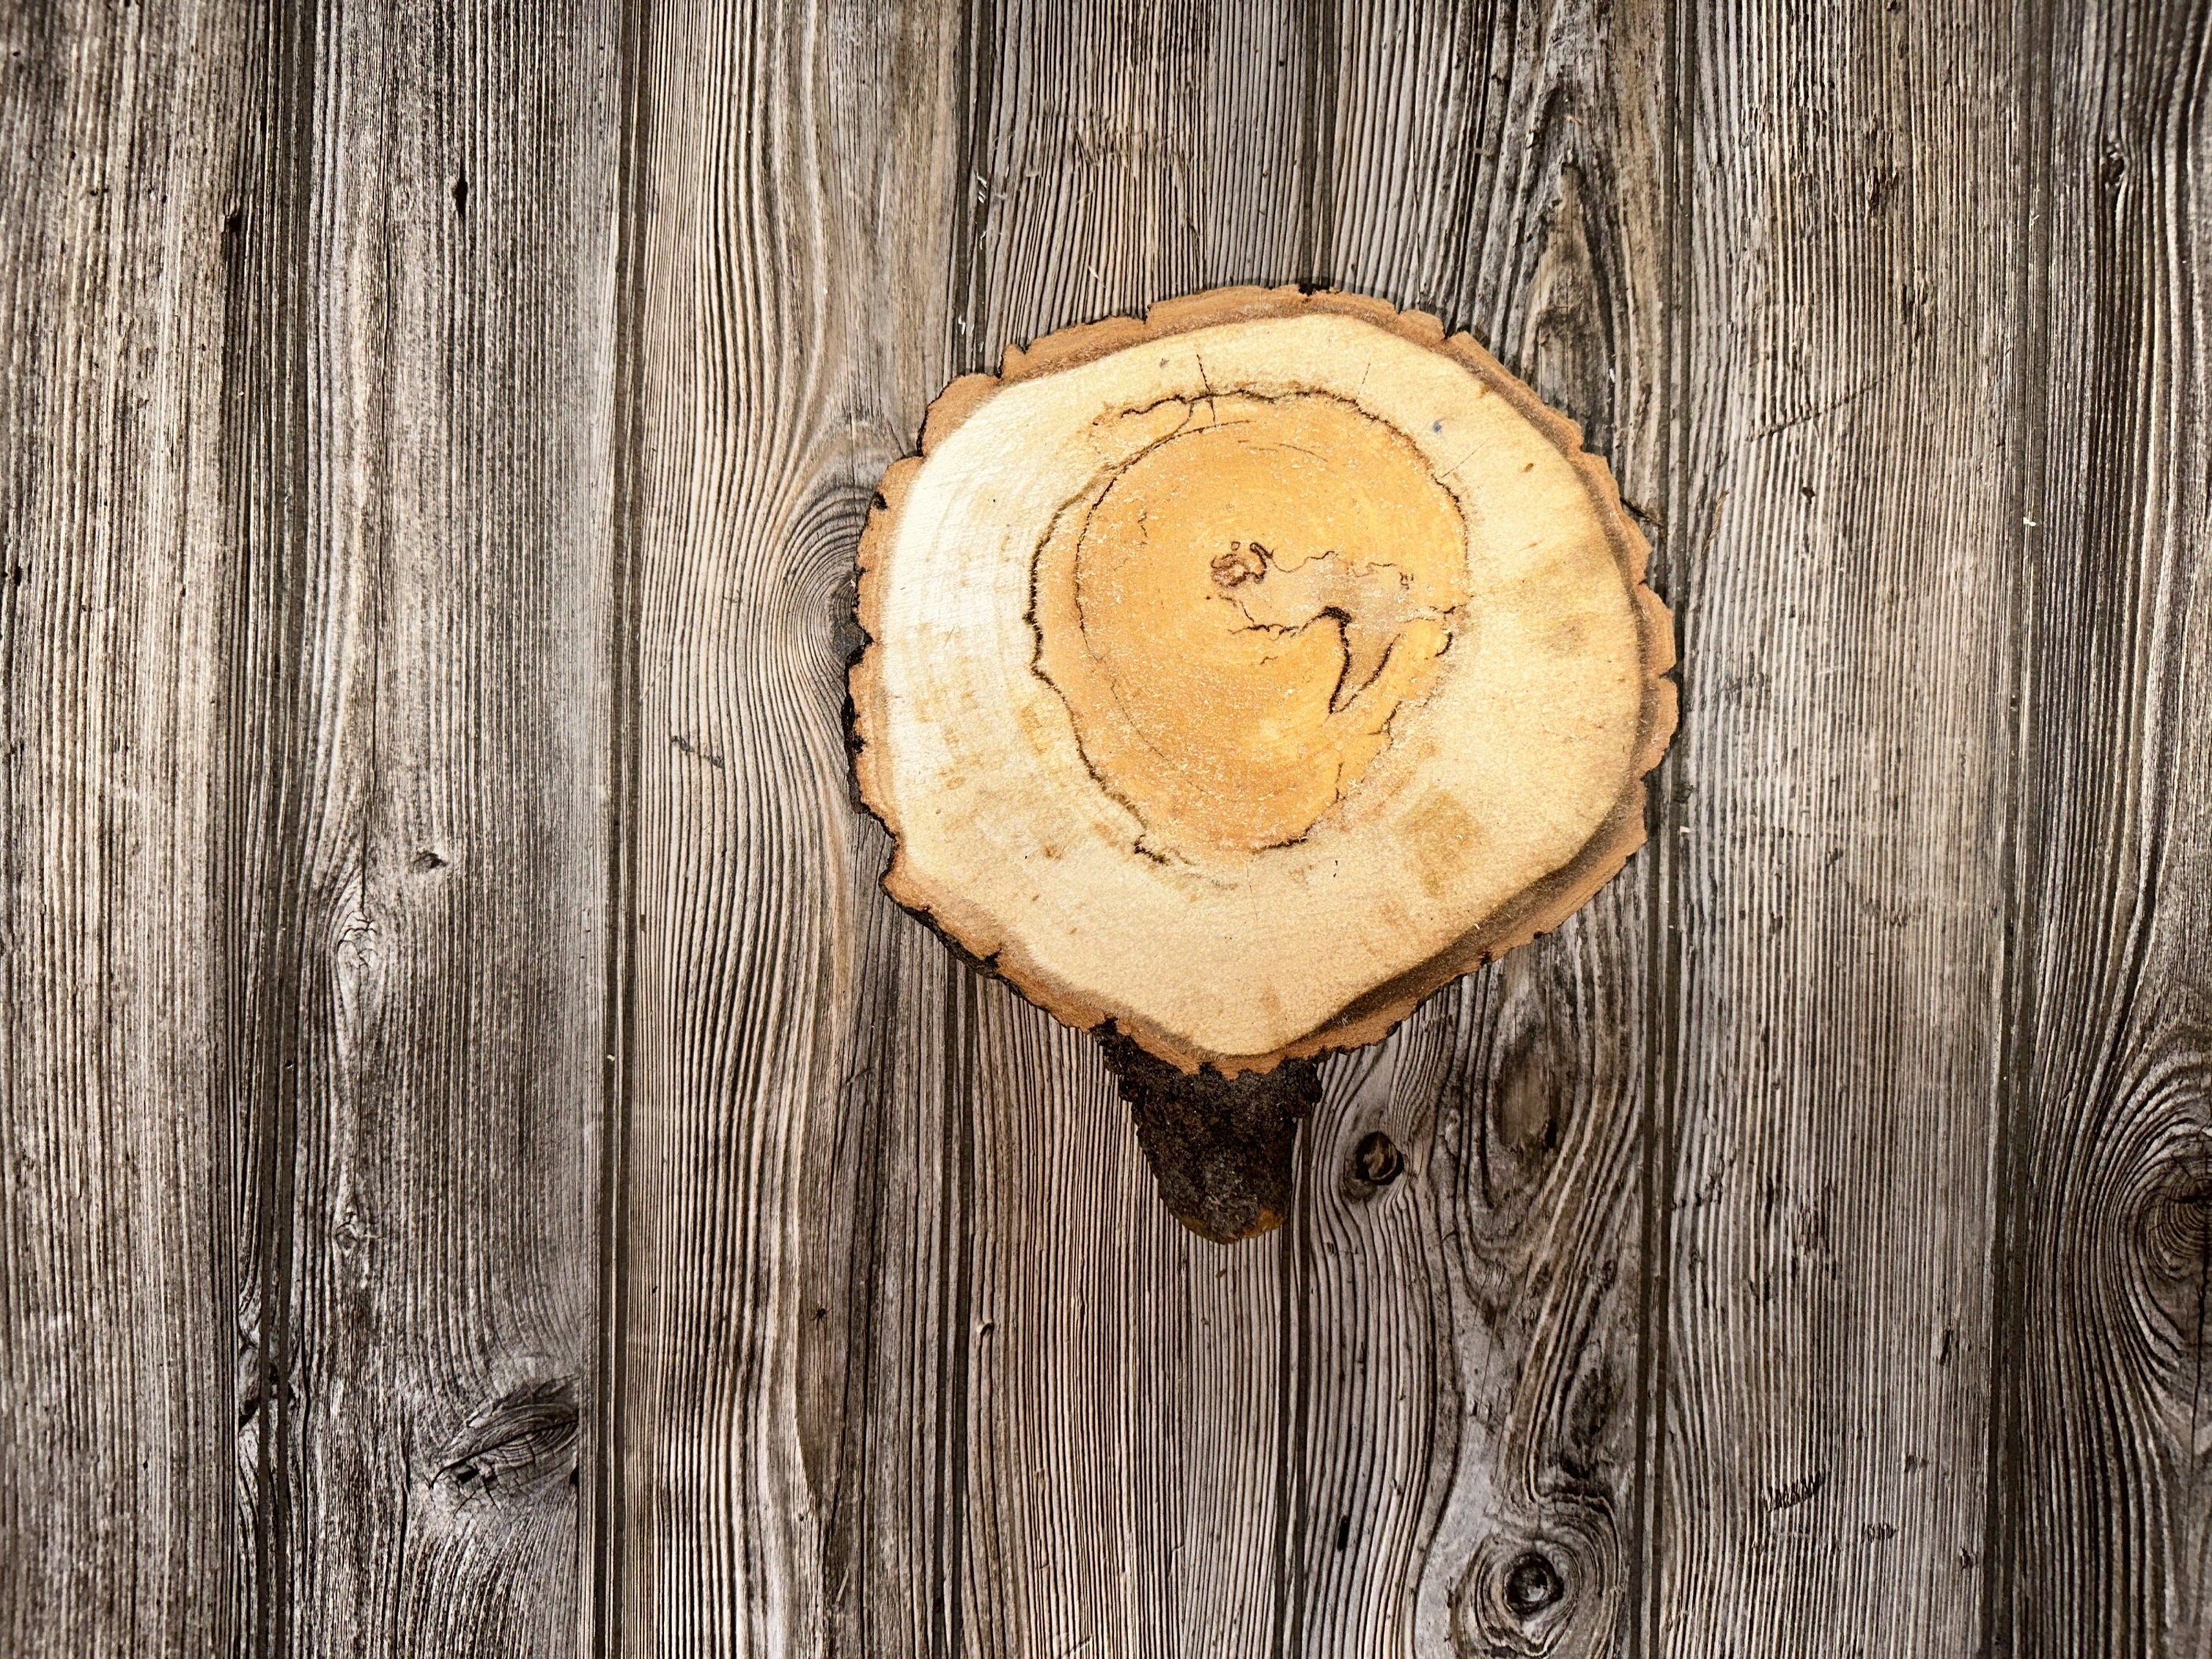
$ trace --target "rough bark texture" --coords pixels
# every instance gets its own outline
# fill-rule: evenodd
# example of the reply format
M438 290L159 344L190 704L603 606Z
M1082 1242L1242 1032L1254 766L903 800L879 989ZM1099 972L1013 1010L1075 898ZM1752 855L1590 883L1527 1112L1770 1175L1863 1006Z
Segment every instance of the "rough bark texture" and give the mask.
M1180 1220L1206 1238L1225 1245L1281 1226L1291 1209L1297 1125L1322 1097L1318 1070L1311 1061L1289 1060L1270 1072L1229 1078L1208 1068L1191 1074L1153 1056L1129 1040L1110 1033L1101 1039L1121 1097L1131 1108L1139 1144L1158 1182L1161 1200Z
M1144 0L437 9L109 5L0 5L0 1650L27 1656L340 1652L835 1655L2190 1653L2207 1639L2207 1101L2212 1101L2212 561L2207 558L2206 7L2121 0L1923 9ZM1557 932L1432 997L1383 1043L1320 1063L1277 1231L1224 1249L1169 1215L1099 1048L962 963L877 889L890 844L854 799L843 723L860 529L937 389L1056 329L1210 287L1299 281L1377 295L1472 331L1607 459L1684 631L1683 720L1644 855Z

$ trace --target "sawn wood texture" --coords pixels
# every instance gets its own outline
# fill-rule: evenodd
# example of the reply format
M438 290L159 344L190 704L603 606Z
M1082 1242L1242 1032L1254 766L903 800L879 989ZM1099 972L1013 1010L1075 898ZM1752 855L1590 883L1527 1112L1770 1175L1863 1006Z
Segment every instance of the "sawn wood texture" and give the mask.
M0 4L0 1650L27 1656L416 1653L817 1656L2185 1654L2212 1641L2212 943L2209 9L2198 0L1508 6L1491 0L765 0ZM1224 1249L1166 1215L1099 1049L958 959L878 888L890 845L855 798L845 702L861 523L939 390L1054 329L1234 283L1343 288L1463 328L1582 428L1653 548L1651 581L1677 616L1682 723L1638 857L1559 933L1436 994L1383 1043L1327 1060L1282 1230Z
M883 477L858 551L857 623L870 641L849 676L855 776L862 799L897 843L884 889L1040 1006L1080 1030L1110 1029L1186 1072L1239 1072L1379 1041L1437 988L1556 927L1616 875L1644 839L1650 774L1676 726L1673 620L1643 580L1650 553L1603 462L1580 448L1580 433L1464 333L1447 337L1435 319L1340 291L1228 286L1048 337L1008 354L1000 374L956 380L926 416L921 447ZM1224 551L1188 586L1188 561L1115 553L1067 518L1066 483L971 523L951 517L962 496L1000 504L1061 444L1092 467L1105 441L1131 445L1119 483L1085 482L1085 514L1135 516L1135 544L1188 549L1188 513L1206 514ZM1375 622L1375 587L1354 574L1330 605L1284 586L1341 567L1336 538L1353 562L1386 553L1397 562L1381 593L1425 596L1418 620ZM1358 517L1316 530L1311 481L1285 490L1282 456L1295 450L1362 501ZM1183 436L1105 439L1094 377L1139 374L1121 421L1182 422ZM1310 683L1251 659L1255 606L1308 665ZM1287 716L1317 725L1291 769L1244 734ZM1449 734L1384 783L1399 718L1421 699L1419 732ZM1449 703L1456 685L1481 687L1481 718L1513 738L1477 746ZM1130 559L1110 580L1123 604L1088 611L1082 573L1093 560ZM1255 908L1293 910L1304 932L1242 940L1237 927ZM973 546L1041 542L1032 565L973 560ZM1252 376L1310 387L1303 398L1238 401ZM1530 817L1573 825L1562 846L1519 841ZM1259 453L1267 483L1229 483L1231 506L1194 499L1226 473L1252 479ZM1422 459L1406 434L1440 440L1456 465ZM1146 485L1143 468L1164 463L1198 474ZM1481 594L1427 566L1483 572ZM1116 495L1133 487L1159 492L1151 514ZM1540 586L1510 561L1542 549ZM1465 896L1469 872L1480 872L1488 908ZM1402 383L1419 395L1384 420ZM1482 618L1456 649L1447 629ZM1100 666L1126 654L1130 684ZM1012 684L996 678L1011 635ZM1519 686L1509 712L1493 688ZM998 412L1026 397L1018 422Z

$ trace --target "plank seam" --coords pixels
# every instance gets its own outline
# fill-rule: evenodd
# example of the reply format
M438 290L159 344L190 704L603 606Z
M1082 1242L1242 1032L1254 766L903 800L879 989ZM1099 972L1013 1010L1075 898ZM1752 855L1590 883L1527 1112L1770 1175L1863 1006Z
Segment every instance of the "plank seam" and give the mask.
M623 7L614 74L620 126L615 208L614 341L610 570L614 591L609 641L609 785L605 922L605 1019L608 1044L603 1066L598 1204L599 1316L593 1396L592 1489L588 1524L591 1628L584 1633L586 1650L602 1659L622 1653L623 1537L622 1419L627 1355L629 1135L635 1047L635 873L640 825L642 692L639 667L641 596L638 544L643 477L641 402L643 291L650 82L647 69L652 0Z
M1668 1340L1671 1326L1673 1179L1680 1154L1683 873L1679 854L1686 819L1677 746L1662 761L1653 797L1661 830L1649 852L1649 977L1657 992L1646 999L1641 1315L1636 1512L1641 1534L1630 1552L1628 1655L1656 1651L1662 1624L1664 1565L1661 1553L1663 1460L1668 1431ZM1694 247L1682 231L1695 161L1694 102L1683 94L1695 75L1693 9L1671 9L1666 49L1665 122L1668 301L1662 328L1660 407L1664 411L1668 495L1656 573L1672 594L1678 660L1685 660L1697 613L1676 554L1676 537L1688 532L1689 425L1679 400L1688 384L1688 333L1679 324L1692 299ZM1687 671L1677 675L1680 720L1686 726L1693 688Z
M2053 6L2036 5L2027 9L2023 141L2021 239L2024 264L2019 293L2023 316L2022 368L2014 384L2016 534L2010 550L2015 574L2008 672L2013 744L2011 794L2004 823L2010 844L2001 860L2000 901L2003 909L1995 1134L1990 1151L1992 1376L1985 1454L1980 1654L1996 1656L2013 1653L2014 1556L2007 1541L2013 1527L2012 1495L2025 1460L2019 1420L2008 1381L2019 1369L2021 1324L2027 1309L2014 1261L2019 1218L2016 1200L2028 1176L2021 1120L2032 1082L2035 989L2021 939L2027 866L2041 858L2042 843L2029 815L2028 764L2032 743L2033 643L2039 621L2038 563L2041 527L2029 521L2046 497L2049 409L2035 404L2047 376L2050 354L2049 209L2052 191Z

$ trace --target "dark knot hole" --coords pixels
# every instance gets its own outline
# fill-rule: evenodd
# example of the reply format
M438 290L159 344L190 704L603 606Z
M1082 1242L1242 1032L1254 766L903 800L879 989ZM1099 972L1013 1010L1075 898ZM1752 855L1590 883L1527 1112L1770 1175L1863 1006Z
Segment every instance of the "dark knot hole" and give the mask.
M1359 1179L1374 1187L1386 1186L1395 1180L1403 1170L1403 1156L1390 1137L1379 1130L1366 1133L1358 1143L1353 1154L1353 1170Z
M1504 1601L1516 1616L1526 1620L1558 1603L1565 1595L1565 1585L1556 1567L1544 1554L1532 1551L1518 1556L1507 1571L1504 1585Z

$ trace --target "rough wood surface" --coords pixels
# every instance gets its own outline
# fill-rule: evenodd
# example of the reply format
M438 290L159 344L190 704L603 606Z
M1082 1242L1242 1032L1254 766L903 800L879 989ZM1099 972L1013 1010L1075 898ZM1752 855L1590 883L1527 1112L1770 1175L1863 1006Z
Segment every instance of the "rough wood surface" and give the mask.
M28 1656L410 1651L817 1655L2188 1653L2212 1610L2205 1297L2212 1256L2212 576L2208 561L2207 6L2114 0L1939 8L1059 0L242 8L0 2L0 1648ZM941 387L1052 330L1226 283L1296 282L1370 294L1469 330L1607 458L1681 623L1684 720L1641 862L1557 933L1433 997L1382 1045L1323 1061L1279 1231L1224 1250L1169 1217L1100 1049L963 962L877 890L890 845L856 799L845 738L855 547L874 488Z
M902 931L858 868L883 852L854 804L842 714L855 539L872 484L945 374L942 256L954 215L952 109L962 33L957 19L876 8L656 6L642 25L644 221L638 276L638 821L624 1246L618 1640L629 1653L941 1652L957 1633L964 1433L957 1415L968 1336L965 1217L972 986L932 942Z
M1294 1258L1301 1347L1297 1635L1308 1652L1644 1651L1638 1598L1648 1566L1640 1470L1645 1278L1641 1172L1656 846L1562 929L1443 994L1380 1049L1334 1062L1329 1093L1311 1126ZM1656 9L1559 6L1526 27L1498 30L1486 7L1348 8L1339 41L1334 280L1366 287L1397 270L1417 302L1484 339L1550 404L1576 420L1653 535L1656 573L1669 558L1668 538L1650 513L1662 474L1666 216L1661 149L1664 20ZM1381 1139L1405 1157L1406 1176L1379 1188L1365 1177Z
M2203 9L2083 3L2058 7L2044 23L2027 248L2031 448L2023 507L2027 581L2014 620L2024 648L2011 1050L2007 1067L2006 1222L1996 1291L1996 1358L1986 1616L1995 1651L2070 1656L2203 1652L2212 1641L2212 1393L2206 1366L2212 1267L2212 21Z
M1808 13L1779 4L1735 17L1697 14L1678 43L1686 120L1678 116L1678 349L1685 364L1668 504L1686 667L1669 908L1674 930L1665 1188L1671 1210L1657 1549L1658 1636L1672 1651L1785 1650L1816 1630L1826 1650L1975 1651L1982 1632L1996 1141L2017 660L2012 592L2021 578L2022 211L2015 19L2000 8Z
M7 9L6 471L8 1502L0 1567L0 1643L21 1654L572 1650L580 1597L576 1459L600 1289L593 1243L604 976L611 398L612 14L556 8L443 20L369 7L336 15L94 5Z
M240 1641L263 1651L556 1653L573 1648L581 1607L580 1430L599 1310L595 1223L605 1002L608 652L616 604L610 538L615 157L611 11L587 3L448 15L374 7L259 20L228 239L224 437L230 514L222 839L214 866L224 1077L236 1159Z
M1171 1640L1199 1651L1279 1646L1295 1615L1291 1474L1295 1453L1284 1248L1272 1242L1226 1252L1194 1237L1161 1208L1130 1115L1095 1047L994 984L979 987L975 1036L974 1360L967 1376L963 1648L994 1657L1144 1651ZM995 367L1007 347L1086 318L1141 307L1149 296L1308 275L1316 146L1313 28L1291 8L1103 3L1066 7L974 7L969 22L975 70L961 126L974 204L952 269L957 367L972 373ZM1204 118L1218 107L1247 112L1243 122Z
M0 8L0 1650L23 1655L206 1653L220 1645L232 1551L230 1172L215 1041L223 1005L207 952L224 900L207 878L223 847L212 795L223 657L221 386L227 171L240 98L241 20L229 9L87 6Z

